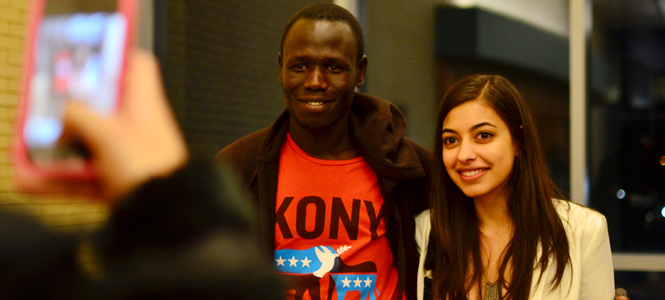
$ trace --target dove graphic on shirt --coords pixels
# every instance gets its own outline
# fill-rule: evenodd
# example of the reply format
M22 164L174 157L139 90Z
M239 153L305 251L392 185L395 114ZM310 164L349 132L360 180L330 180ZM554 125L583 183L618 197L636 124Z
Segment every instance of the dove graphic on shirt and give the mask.
M284 249L276 250L274 256L275 266L279 272L286 273L290 280L295 285L296 293L296 300L302 299L303 292L308 291L312 299L319 299L320 279L327 275L330 276L328 293L331 300L333 289L337 291L337 299L342 300L349 291L359 291L363 299L375 300L379 292L376 286L376 266L373 262L369 261L354 265L347 265L339 256L351 246L343 246L336 251L330 246L316 246L304 250Z

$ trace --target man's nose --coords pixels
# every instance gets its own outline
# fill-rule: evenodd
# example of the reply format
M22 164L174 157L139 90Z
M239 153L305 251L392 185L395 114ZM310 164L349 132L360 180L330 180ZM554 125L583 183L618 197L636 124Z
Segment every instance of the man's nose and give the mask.
M317 90L326 89L328 86L328 82L326 76L325 71L318 67L314 67L309 72L305 81L304 86L305 88L313 90Z

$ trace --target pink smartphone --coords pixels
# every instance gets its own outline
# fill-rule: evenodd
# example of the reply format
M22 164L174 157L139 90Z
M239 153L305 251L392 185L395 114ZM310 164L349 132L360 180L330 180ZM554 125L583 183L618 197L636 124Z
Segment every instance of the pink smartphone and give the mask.
M62 118L66 101L82 101L101 114L112 114L117 109L122 92L127 53L132 44L135 20L138 7L137 0L32 0L30 9L24 57L23 74L13 154L16 166L45 177L55 177L75 179L93 179L95 175L84 146L68 134L63 125Z

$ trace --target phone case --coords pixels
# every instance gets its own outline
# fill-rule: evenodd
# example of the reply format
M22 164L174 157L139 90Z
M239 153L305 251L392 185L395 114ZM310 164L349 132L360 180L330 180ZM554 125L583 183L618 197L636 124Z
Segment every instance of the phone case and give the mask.
M41 177L80 180L93 180L96 175L89 160L75 155L66 156L74 152L66 147L51 147L45 146L59 139L63 129L61 117L63 104L75 95L77 99L88 99L92 108L100 112L111 113L117 110L122 94L128 52L133 46L138 0L115 0L117 9L113 12L99 13L69 11L62 15L45 15L45 10L49 1L59 0L33 0L30 4L26 37L24 47L22 72L17 119L13 141L12 157L15 167ZM41 152L52 153L53 158L39 156ZM65 153L65 157L57 157L60 152ZM113 41L123 41L121 46Z

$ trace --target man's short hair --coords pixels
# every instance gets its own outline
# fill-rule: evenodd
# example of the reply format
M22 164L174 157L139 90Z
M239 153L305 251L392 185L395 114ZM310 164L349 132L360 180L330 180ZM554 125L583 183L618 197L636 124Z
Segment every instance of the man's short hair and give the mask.
M311 5L305 7L292 16L288 22L284 30L281 41L280 52L283 52L283 48L284 42L288 33L297 20L303 19L320 21L341 22L348 24L354 32L357 44L357 61L361 60L364 54L364 41L362 28L356 18L347 10L337 5L330 3L320 3Z

